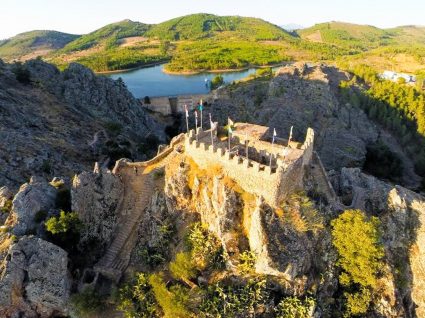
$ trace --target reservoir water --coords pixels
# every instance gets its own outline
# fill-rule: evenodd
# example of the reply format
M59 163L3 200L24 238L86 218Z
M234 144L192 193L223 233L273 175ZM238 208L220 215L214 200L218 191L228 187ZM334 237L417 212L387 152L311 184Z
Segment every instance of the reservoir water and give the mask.
M164 65L155 65L157 66L148 67L126 72L106 75L114 79L121 77L129 90L137 98L141 98L145 96L155 97L160 96L168 96L198 94L202 94L209 93L210 89L205 83L205 79L211 80L218 74L208 73L203 73L192 75L177 75L167 74L163 72ZM246 77L256 72L256 69L253 68L248 70L222 73L219 75L223 76L225 83L229 83Z

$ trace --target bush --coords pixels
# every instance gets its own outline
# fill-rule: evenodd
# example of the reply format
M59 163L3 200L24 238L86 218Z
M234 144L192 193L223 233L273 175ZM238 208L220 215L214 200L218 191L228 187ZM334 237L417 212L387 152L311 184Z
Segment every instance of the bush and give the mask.
M391 151L389 147L381 141L377 142L377 143L367 146L367 150L366 159L364 166L364 170L373 175L379 178L384 178L392 180L396 180L402 175L403 171L403 165L401 160L395 153Z
M203 270L209 268L220 269L224 267L224 251L222 246L219 240L212 234L208 230L206 226L200 223L195 223L189 233L187 239L188 245L191 251L193 261L196 266L199 270Z
M255 269L256 255L251 251L245 251L239 255L239 259L238 270L239 270L241 274L245 275L246 274L250 274L254 273Z
M196 277L196 271L195 266L193 262L191 253L187 252L181 252L177 253L174 261L169 264L169 268L172 274L175 279L179 279L187 283L191 286L192 284L189 283L190 280Z
M80 317L90 317L101 309L103 304L103 300L95 290L91 288L87 288L82 292L71 296L71 305L74 312Z
M53 234L67 233L68 232L78 233L82 225L80 221L76 212L70 212L66 213L66 212L62 210L59 217L52 217L48 219L45 223L46 229L49 232Z
M253 317L252 313L255 313L257 308L265 307L269 300L268 294L266 292L266 281L263 279L249 279L246 283L239 285L223 285L221 282L210 285L204 295L199 308L201 314L198 316L203 317L214 318L218 317L229 318L246 316L247 317Z
M275 309L276 314L276 318L304 318L311 317L311 313L315 306L315 300L310 297L306 297L303 301L297 297L293 296L294 297L287 297L281 300Z
M104 124L104 126L107 132L112 135L115 136L119 135L120 134L122 130L122 126L121 124L117 122L112 122L112 121Z
M383 248L379 242L380 238L378 229L379 225L379 220L374 217L368 219L362 211L358 210L347 210L331 222L332 228L332 242L339 255L337 264L343 269L338 280L347 291L344 295L346 299L346 306L349 314L358 314L366 312L370 302L370 297L365 296L377 287L377 275L380 269L383 265L381 259L384 255ZM354 304L361 300L363 302L357 306Z
M12 207L13 205L12 200L7 200L4 205L0 210L0 212L5 213L10 213L11 209L12 211Z
M256 70L256 76L261 77L269 77L273 75L272 68L261 68Z
M168 289L165 283L161 274L152 274L149 278L149 282L151 286L157 302L160 306L164 314L163 318L183 318L190 317L190 313L188 309L189 295L188 289L183 287L179 285L175 285Z
M30 74L30 73L26 66L25 66L20 62L16 62L18 63L15 63L12 69L13 73L15 74L16 80L23 84L27 84L31 83Z
M118 292L118 304L117 308L122 311L123 311L126 318L131 318L135 317L140 318L153 318L160 317L160 311L147 275L143 273L138 273L132 281L124 285Z
M211 84L211 88L214 89L219 87L224 84L224 79L221 75L217 75L212 79Z
M58 189L58 190L56 198L55 203L56 208L62 210L66 211L70 211L71 209L71 193L69 189L64 186L63 186Z

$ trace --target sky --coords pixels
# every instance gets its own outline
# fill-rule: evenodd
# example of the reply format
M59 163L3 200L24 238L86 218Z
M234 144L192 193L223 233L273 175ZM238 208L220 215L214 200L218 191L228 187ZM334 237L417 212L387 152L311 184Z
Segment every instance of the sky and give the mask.
M282 0L151 0L33 0L0 0L0 39L4 39L25 31L36 30L55 30L69 33L82 34L90 32L107 24L126 19L147 23L158 23L171 18L193 13L211 13L221 15L236 15L258 17L278 25L283 25L293 23L307 27L317 23L331 21L341 21L362 24L369 24L385 28L401 25L425 25L425 0L345 0L296 0L292 1Z

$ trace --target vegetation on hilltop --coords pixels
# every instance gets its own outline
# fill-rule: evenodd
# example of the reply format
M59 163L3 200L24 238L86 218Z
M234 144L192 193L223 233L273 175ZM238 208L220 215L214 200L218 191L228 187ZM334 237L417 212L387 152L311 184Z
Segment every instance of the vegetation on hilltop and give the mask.
M303 38L311 41L332 44L342 47L355 49L359 51L364 51L373 48L390 44L394 41L391 38L391 32L373 26L365 25L361 25L339 22L329 22L315 25L312 27L297 31L299 35Z
M420 75L424 72L425 28L410 26L404 26L391 29L381 29L371 26L337 22L322 23L309 28L290 33L280 27L263 20L255 18L235 16L219 16L211 14L201 13L175 18L156 25L150 25L128 20L113 23L81 37L68 35L62 41L54 40L56 46L50 45L48 50L55 50L44 58L58 65L64 67L71 62L79 62L97 71L111 71L142 66L148 64L172 60L167 70L175 72L191 72L203 70L216 70L246 67L251 65L265 66L289 60L333 61L348 58L354 64L374 64L379 71L391 69ZM38 48L18 37L0 42L0 57L14 58L22 56L22 52L30 53ZM31 39L31 31L27 37Z
M104 45L106 49L109 49L116 46L119 39L136 36L140 36L144 34L148 30L150 26L139 22L134 22L130 20L125 20L119 22L110 24L86 35L84 35L72 42L65 46L59 53L65 53L84 50L100 45Z
M62 48L67 44L79 38L79 35L70 34L54 31L43 30L39 31L32 31L19 34L7 40L0 41L0 57L7 59L17 59L27 54L40 50L53 50Z
M219 41L204 40L180 45L177 49L171 61L166 67L167 70L176 72L187 71L215 70L234 69L242 68L250 66L262 66L276 64L281 62L291 60L285 54L282 49L277 46L269 45L260 45L246 41L229 42Z
M219 36L223 36L228 39L240 39L257 41L260 40L274 40L290 38L291 35L279 27L263 20L254 18L235 16L218 16L210 14L193 14L166 21L152 27L145 35L149 37L155 37L164 40L170 40L174 41L183 40L196 40L215 37Z
M340 86L343 94L347 100L355 106L363 108L370 118L379 122L386 128L393 132L395 136L398 136L400 143L405 147L406 151L412 155L416 164L415 169L418 174L425 178L425 93L416 87L380 79L376 71L371 67L364 65L360 65L348 69L355 75L350 82L341 82Z

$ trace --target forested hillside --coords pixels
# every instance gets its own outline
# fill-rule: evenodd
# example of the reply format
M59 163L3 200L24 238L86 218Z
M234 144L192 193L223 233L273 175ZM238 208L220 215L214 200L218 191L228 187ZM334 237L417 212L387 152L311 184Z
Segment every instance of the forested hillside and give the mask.
M169 61L166 70L173 72L194 72L242 68L253 66L266 66L284 62L301 60L330 62L349 61L354 65L365 64L373 64L379 72L388 69L420 75L425 74L425 27L405 26L389 29L382 29L372 26L337 22L321 23L309 28L290 33L278 26L257 18L234 16L219 16L211 14L201 13L179 17L154 25L127 20L113 23L80 37L51 31L36 31L22 34L8 40L0 42L0 58L7 60L19 59L24 60L40 56L64 69L71 62L78 62L98 72L120 70Z
M69 43L79 38L79 35L70 34L54 31L40 31L32 31L19 34L12 38L6 40L0 41L0 58L13 59L22 57L32 53L31 57L36 57L35 54L44 55L52 50L60 49Z

